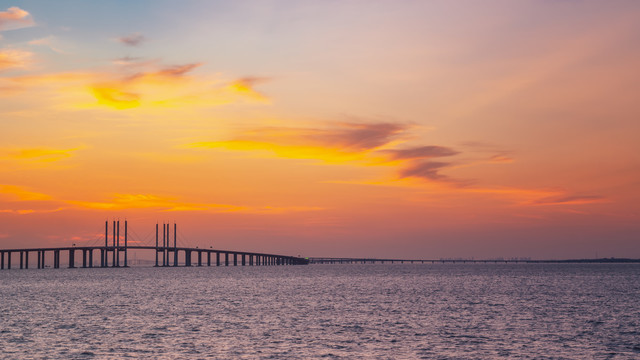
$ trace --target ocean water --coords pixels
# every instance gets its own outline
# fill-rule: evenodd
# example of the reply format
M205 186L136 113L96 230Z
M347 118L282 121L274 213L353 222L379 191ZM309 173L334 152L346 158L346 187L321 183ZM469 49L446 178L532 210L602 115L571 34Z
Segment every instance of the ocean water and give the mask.
M253 267L0 270L0 359L118 359L122 358L187 359L308 359L312 358L447 359L529 358L534 359L640 359L640 264L374 264L364 265L328 265Z

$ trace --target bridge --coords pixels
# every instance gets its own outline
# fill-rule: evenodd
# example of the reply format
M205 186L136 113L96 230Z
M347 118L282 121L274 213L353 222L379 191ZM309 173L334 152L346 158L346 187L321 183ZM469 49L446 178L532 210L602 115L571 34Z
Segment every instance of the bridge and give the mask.
M640 263L640 259L624 258L605 258L583 259L563 259L561 260L547 259L513 258L507 259L500 258L496 259L409 259L387 258L350 258L328 257L310 257L306 258L310 264L393 264L419 264L454 263L464 264L468 263L472 264L507 263Z
M124 220L124 240L120 243L120 221L113 221L112 243L109 245L109 222L105 221L105 228L104 245L9 249L0 249L0 270L15 268L19 265L19 269L29 269L30 255L37 257L36 269L45 269L47 255L53 256L53 268L60 268L62 254L66 253L68 257L67 268L120 267L129 267L128 250L146 250L155 252L155 267L200 266L248 266L293 265L305 265L310 262L306 259L292 256L252 252L225 250L219 249L177 246L177 225L173 223L173 244L171 244L171 233L170 224L162 224L162 243L159 242L159 224L156 224L155 246L151 245L128 245L128 222ZM76 254L81 254L82 259L76 266ZM183 253L183 263L179 262L179 253ZM99 265L95 262L99 255ZM15 265L11 262L16 259Z

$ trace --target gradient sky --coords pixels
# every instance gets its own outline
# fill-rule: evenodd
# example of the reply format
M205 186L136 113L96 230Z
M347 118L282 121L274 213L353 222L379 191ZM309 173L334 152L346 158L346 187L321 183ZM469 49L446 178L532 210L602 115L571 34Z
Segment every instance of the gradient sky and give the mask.
M640 1L155 1L0 1L0 244L5 248L95 243L101 237L105 219L129 219L135 241L147 241L157 221L177 222L185 245L312 256L355 256L419 258L496 257L568 258L579 257L640 257Z

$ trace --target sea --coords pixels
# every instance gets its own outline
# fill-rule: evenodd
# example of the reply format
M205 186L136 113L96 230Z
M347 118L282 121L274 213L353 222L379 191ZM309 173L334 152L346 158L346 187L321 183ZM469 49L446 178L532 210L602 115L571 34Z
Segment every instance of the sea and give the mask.
M640 359L640 264L405 264L350 264L338 265L159 268L150 267L4 270L0 271L0 359L279 359Z

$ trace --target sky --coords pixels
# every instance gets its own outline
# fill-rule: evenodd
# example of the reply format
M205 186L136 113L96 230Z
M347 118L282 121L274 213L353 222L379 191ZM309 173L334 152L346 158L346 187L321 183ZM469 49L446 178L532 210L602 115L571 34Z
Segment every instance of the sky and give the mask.
M320 1L0 1L0 246L6 248L100 244L105 220L127 219L133 243L150 244L156 223L175 222L183 245L308 256L417 258L530 258L640 257L640 1Z

